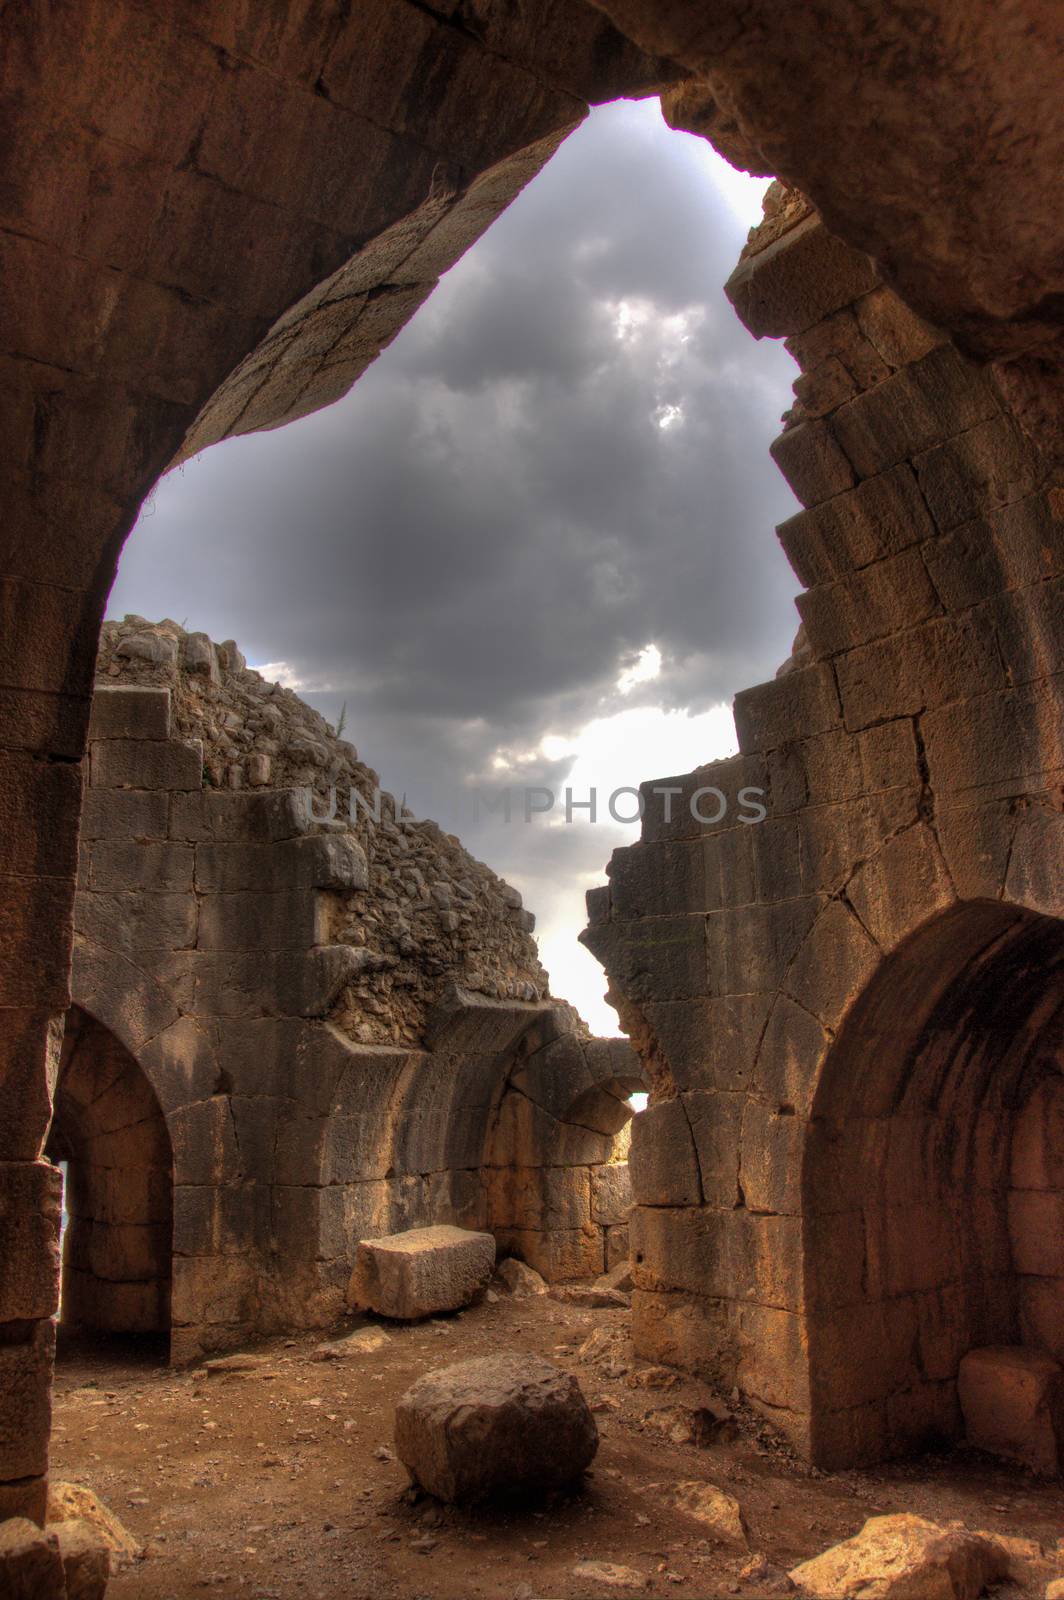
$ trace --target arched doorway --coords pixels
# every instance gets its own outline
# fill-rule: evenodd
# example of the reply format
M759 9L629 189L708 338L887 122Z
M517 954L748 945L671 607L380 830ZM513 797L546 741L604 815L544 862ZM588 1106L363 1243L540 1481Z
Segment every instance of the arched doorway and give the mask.
M173 1158L169 1133L154 1090L132 1054L106 1027L76 1005L68 1013L46 1154L65 1170L60 1326L145 1335L170 1332L173 1190Z
M485 1165L489 1225L501 1251L516 1254L553 1282L593 1277L628 1258L628 1218L631 1206L628 1152L632 1119L647 1089L639 1059L626 1039L589 1039L573 1033L560 1036L520 1057L508 1079L489 1137Z
M842 1467L940 1445L964 1434L956 1378L966 1353L989 1346L1023 1346L1064 1355L1064 1140L1064 922L998 902L976 901L957 905L917 931L884 963L848 1017L824 1067L814 1106L803 1170L804 1250L813 1456L824 1467Z

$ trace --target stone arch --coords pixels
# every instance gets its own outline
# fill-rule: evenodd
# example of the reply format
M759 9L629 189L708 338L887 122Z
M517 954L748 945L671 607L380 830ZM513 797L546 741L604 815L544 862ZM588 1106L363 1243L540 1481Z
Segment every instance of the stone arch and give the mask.
M646 1076L638 1055L626 1039L588 1039L575 1032L557 1032L555 1028L533 1030L517 1054L496 1107L485 1149L488 1224L501 1249L520 1256L551 1282L596 1275L627 1256L631 1191L628 1172L628 1132L633 1119L632 1095L646 1090Z
M1059 1223L1062 1151L1045 1138L1064 1082L1064 921L1000 902L970 900L929 920L885 959L851 1010L826 1060L816 1092L802 1161L803 1285L811 1455L826 1468L861 1464L961 1437L956 1375L961 1359L972 1347L1019 1344L1059 1348L1064 1315L1064 1260Z
M145 1072L118 1037L87 1011L72 1005L67 1017L46 1156L66 1167L65 1206L67 1217L63 1248L61 1324L112 1332L169 1333L171 1316L174 1152L161 1106Z

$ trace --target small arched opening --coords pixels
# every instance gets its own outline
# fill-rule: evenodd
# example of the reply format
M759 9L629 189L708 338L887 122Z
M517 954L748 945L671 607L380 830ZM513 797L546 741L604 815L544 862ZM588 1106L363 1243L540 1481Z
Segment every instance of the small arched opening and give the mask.
M517 1255L554 1283L593 1277L629 1258L628 1219L632 1203L628 1164L631 1123L645 1099L646 1087L638 1057L625 1039L587 1039L568 1034L531 1053L510 1075L489 1141L486 1169L489 1223L501 1252Z
M914 933L883 965L849 1015L825 1065L814 1106L803 1170L805 1280L813 1456L821 1466L843 1467L941 1445L965 1434L957 1375L968 1352L995 1347L1064 1356L1064 922L994 901L958 905Z
M46 1154L64 1170L64 1224L60 1313L60 1328L147 1335L168 1335L170 1327L173 1191L173 1158L169 1132L154 1090L135 1058L111 1031L75 1005L68 1012Z

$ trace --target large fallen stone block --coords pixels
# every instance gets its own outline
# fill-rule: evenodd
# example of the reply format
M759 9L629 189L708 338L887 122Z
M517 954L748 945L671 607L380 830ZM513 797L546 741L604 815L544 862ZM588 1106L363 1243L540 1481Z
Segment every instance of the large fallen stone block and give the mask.
M1019 1346L991 1346L969 1351L959 1364L958 1389L968 1441L978 1448L1025 1463L1034 1470L1054 1476L1064 1464L1064 1367L1046 1352Z
M495 1242L492 1235L444 1225L416 1229L359 1243L348 1291L348 1302L354 1309L367 1309L396 1320L413 1320L464 1306L491 1277L495 1263Z
M977 1600L986 1587L1007 1575L1008 1561L1005 1552L993 1542L958 1527L945 1528L909 1513L870 1518L858 1534L792 1569L789 1576L801 1591L820 1600L923 1600Z
M576 1378L535 1355L511 1353L463 1362L425 1375L401 1398L396 1408L395 1439L397 1454L422 1487L445 1501L472 1502L497 1494L544 1492L575 1482L588 1467L598 1449L598 1429Z

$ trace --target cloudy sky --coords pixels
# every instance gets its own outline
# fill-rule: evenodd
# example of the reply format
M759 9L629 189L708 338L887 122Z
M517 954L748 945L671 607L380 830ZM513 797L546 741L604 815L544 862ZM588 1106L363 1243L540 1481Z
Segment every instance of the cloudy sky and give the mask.
M346 399L302 422L213 448L161 482L128 544L107 614L174 618L217 639L236 637L251 663L291 684L333 721L346 701L346 736L419 815L433 816L518 887L539 919L540 949L556 992L574 1000L597 1030L615 1031L599 966L577 943L585 889L602 880L611 849L636 840L639 828L611 822L606 801L616 788L679 772L735 749L729 701L737 690L772 675L795 631L794 581L772 530L796 505L767 455L796 370L781 347L748 336L721 294L765 186L731 170L703 141L667 129L655 101L600 107L469 254ZM526 785L551 789L559 806L526 826L520 796ZM566 786L579 801L598 791L599 820L563 821ZM515 798L511 824L481 802L508 787Z

